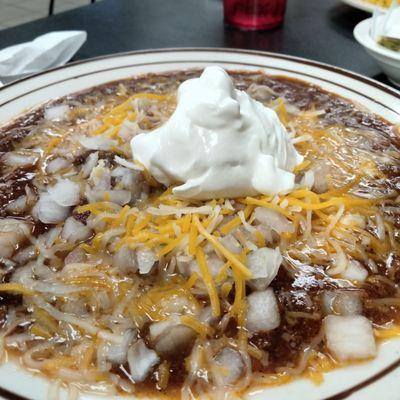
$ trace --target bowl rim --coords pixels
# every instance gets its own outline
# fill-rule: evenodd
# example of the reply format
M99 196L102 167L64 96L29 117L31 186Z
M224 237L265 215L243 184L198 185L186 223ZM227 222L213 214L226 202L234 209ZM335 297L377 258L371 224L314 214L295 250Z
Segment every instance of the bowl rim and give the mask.
M372 21L372 17L364 20L357 24L353 30L353 34L358 43L367 49L373 52L386 57L391 60L400 62L400 58L400 52L396 52L385 48L385 47L381 46L373 40L369 34L370 29ZM381 16L377 18L381 18L385 16ZM400 63L398 67L400 68Z
M76 60L60 66L54 67L22 77L14 81L7 83L0 87L0 94L11 87L57 70L64 69L87 63L121 57L129 57L133 55L142 55L154 53L185 52L223 52L243 54L263 56L297 62L337 73L357 80L383 91L400 99L400 91L392 87L385 83L381 82L357 72L331 64L302 57L276 52L225 47L207 47L196 46L192 47L176 47L154 48L113 53Z

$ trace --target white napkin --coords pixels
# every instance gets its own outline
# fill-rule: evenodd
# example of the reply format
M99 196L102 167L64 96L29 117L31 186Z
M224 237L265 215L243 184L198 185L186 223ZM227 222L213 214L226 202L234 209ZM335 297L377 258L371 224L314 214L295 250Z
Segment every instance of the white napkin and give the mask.
M393 9L393 11L389 14L388 19L386 23L386 28L384 32L383 33L384 35L393 38L400 39L400 6L397 5L397 7Z
M0 81L7 82L17 79L23 76L65 64L79 49L86 40L88 34L84 31L57 31L41 35L32 41L8 47L0 51Z
M380 37L385 36L396 39L400 39L400 7L397 2L398 1L393 1L391 6L387 13L382 12L377 9L374 10L371 31L371 36L376 42Z

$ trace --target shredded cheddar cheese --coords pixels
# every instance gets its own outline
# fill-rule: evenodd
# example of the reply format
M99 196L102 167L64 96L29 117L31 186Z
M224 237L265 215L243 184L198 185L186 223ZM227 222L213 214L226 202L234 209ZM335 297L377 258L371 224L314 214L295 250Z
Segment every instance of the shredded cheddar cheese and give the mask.
M10 292L22 294L27 296L31 296L35 294L35 292L27 288L20 284L16 283L1 283L0 286L0 292Z
M198 230L217 250L221 252L222 255L231 263L232 267L237 269L246 279L251 278L251 273L242 262L240 262L236 256L228 250L220 243L216 237L208 233L202 225L199 220L197 216L193 216L194 222Z
M181 316L180 321L185 325L189 327L199 334L201 338L205 338L207 336L211 336L213 332L212 328L204 323L201 322L197 319L192 316L188 315L183 315L185 316Z
M215 284L209 270L205 257L203 250L199 247L196 252L196 258L205 284L209 293L213 316L218 317L220 314L220 304L218 294L216 289Z

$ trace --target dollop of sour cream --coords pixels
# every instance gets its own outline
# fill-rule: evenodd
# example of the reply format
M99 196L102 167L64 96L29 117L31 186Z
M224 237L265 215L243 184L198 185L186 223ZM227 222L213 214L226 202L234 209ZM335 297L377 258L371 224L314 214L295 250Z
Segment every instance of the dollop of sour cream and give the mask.
M258 194L273 194L293 190L295 178L293 172L294 167L303 161L303 157L297 152L276 113L251 97L243 91L235 89L232 81L226 71L216 65L205 68L200 77L183 82L178 89L177 107L168 121L159 128L151 132L139 134L132 139L131 144L134 160L144 165L156 180L167 186L174 185L173 193L179 197L203 200L222 197L232 198Z

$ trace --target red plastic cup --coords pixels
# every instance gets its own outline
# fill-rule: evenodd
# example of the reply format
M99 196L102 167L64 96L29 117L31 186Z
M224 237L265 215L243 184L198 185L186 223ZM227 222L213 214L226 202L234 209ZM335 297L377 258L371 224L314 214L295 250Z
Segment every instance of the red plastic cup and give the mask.
M286 0L224 0L224 19L225 23L245 30L264 30L276 28L283 23L286 6Z

